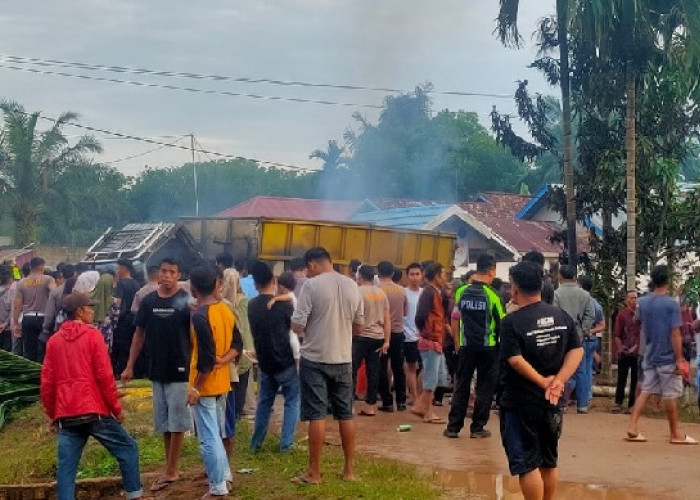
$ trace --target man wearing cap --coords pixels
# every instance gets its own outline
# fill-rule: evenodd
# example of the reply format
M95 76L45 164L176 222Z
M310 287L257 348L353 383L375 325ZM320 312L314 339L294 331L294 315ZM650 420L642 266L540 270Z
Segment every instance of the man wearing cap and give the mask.
M58 448L57 495L59 500L75 499L75 480L79 461L87 439L91 436L100 442L119 462L127 499L141 498L142 494L139 466L139 454L137 444L122 427L124 417L118 397L108 352L101 333L91 325L94 320L94 303L86 295L75 292L63 298L63 308L68 318L47 342L45 359L41 374L41 399L45 412L50 419L52 432L58 432Z

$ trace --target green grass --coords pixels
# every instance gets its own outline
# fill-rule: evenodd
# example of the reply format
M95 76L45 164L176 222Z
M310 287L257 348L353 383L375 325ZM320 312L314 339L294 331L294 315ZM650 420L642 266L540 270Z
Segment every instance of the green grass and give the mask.
M352 483L342 481L340 477L343 461L342 449L335 446L326 446L322 458L323 484L316 486L299 486L291 483L289 479L305 471L307 458L305 442L300 441L296 450L283 454L277 451L279 443L277 436L270 433L260 453L252 453L248 446L251 430L248 421L239 423L237 440L232 467L234 471L247 468L256 470L250 474L234 474L235 492L236 498L251 499L263 498L278 499L303 498L439 498L444 491L412 466L393 461L358 454L356 462L356 474L360 480ZM35 405L18 413L0 434L0 483L27 483L51 481L55 478L56 460L56 436L50 433L39 405ZM152 432L151 400L147 389L133 390L133 385L130 394L122 400L127 419L125 427L139 442L142 472L160 471L164 462L164 453L161 436ZM78 478L119 476L117 462L96 441L90 440L82 456ZM188 436L185 441L181 462L181 470L192 473L203 469L196 438Z

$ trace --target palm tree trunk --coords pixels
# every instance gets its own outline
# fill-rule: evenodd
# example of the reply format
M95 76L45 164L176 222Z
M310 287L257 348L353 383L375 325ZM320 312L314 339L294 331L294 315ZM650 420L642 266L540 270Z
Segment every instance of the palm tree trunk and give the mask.
M29 204L20 202L13 208L12 213L14 222L13 241L13 245L18 248L24 247L30 244L38 244L38 232L39 234L38 221L39 217L37 211Z
M627 290L636 290L636 169L636 81L632 63L628 61L626 71L626 205L627 209L626 262L626 280Z
M605 254L601 259L601 273L604 297L607 299L604 308L605 317L607 326L603 332L603 340L602 351L603 355L602 366L602 380L612 380L612 347L613 349L612 336L613 326L611 321L612 315L611 302L612 304L613 289L616 285L613 275L614 262L610 257L609 252L600 252ZM612 246L610 242L612 231L612 213L607 207L603 206L602 211L602 219L603 231L602 244L604 248L609 248Z
M557 0L557 14L558 36L560 55L560 79L562 98L563 157L563 167L565 183L566 207L568 263L576 270L577 262L576 215L576 203L574 183L573 152L572 136L571 131L572 126L570 89L568 30L568 0Z

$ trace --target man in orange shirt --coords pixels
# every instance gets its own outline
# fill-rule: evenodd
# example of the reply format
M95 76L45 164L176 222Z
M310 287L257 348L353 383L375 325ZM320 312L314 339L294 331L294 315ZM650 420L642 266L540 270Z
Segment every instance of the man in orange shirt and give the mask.
M240 336L234 336L234 317L229 307L214 296L217 279L216 270L210 267L202 266L192 270L190 277L191 290L197 301L197 308L192 315L191 341L193 346L189 382L190 386L187 402L192 408L202 455L209 483L209 491L202 498L224 497L228 495L228 484L232 479L228 459L222 438L226 397L230 389L229 363L242 351L242 342Z

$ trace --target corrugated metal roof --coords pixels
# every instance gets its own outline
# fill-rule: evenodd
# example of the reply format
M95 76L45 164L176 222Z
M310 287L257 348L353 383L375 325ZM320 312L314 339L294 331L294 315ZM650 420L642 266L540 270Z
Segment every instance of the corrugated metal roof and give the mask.
M361 201L344 201L312 199L258 196L244 202L219 213L214 217L259 217L282 218L301 220L313 220L346 221L361 205Z
M444 204L436 204L431 206L418 206L410 208L396 208L371 212L358 213L351 216L350 221L372 224L380 226L411 229L422 229L432 220L451 206Z
M458 205L501 237L520 252L524 253L531 250L536 250L544 253L559 252L563 249L561 245L550 243L550 238L556 231L561 231L562 227L554 223L517 219L517 215L530 201L532 197L516 194L487 192L482 194L479 201L463 202ZM589 248L589 244L586 238L582 238L580 231L579 242L579 250L585 250Z

